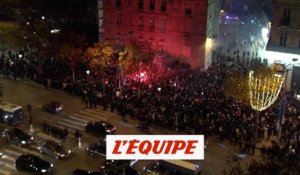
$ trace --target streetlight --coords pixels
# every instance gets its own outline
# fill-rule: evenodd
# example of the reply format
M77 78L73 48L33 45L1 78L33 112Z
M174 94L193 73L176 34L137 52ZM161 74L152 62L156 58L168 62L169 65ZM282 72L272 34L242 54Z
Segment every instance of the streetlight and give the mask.
M20 54L18 55L20 59L22 58L22 54Z
M90 71L90 70L86 70L86 73L89 77Z
M161 87L159 87L157 89L159 93L161 91Z

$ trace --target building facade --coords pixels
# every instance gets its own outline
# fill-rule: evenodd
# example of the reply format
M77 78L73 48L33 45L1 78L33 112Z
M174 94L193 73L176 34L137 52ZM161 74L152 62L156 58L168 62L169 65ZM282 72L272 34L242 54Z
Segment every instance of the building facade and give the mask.
M111 40L118 45L125 45L130 43L130 41L135 40L146 44L155 50L162 53L166 52L179 58L183 61L190 64L192 68L199 68L204 69L205 65L205 47L208 9L208 0L98 0L99 18L99 36L100 40Z
M269 41L266 49L265 56L268 60L269 63L277 62L285 65L288 70L292 69L295 65L299 67L300 59L300 12L299 14L300 8L300 0L274 0L272 21L271 24L271 31ZM292 71L287 71L286 85L286 89L290 90L297 86L300 82L295 80L298 77L293 77L296 73ZM295 71L299 71L299 69L295 69Z

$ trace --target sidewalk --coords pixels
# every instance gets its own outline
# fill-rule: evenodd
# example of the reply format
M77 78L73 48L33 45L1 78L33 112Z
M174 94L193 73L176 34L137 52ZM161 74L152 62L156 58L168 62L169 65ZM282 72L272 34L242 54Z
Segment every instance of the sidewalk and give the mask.
M51 91L62 94L69 96L77 97L78 96L74 95L71 94L57 89L49 88L48 89L42 84L38 83L34 81L28 80L30 79L25 79L17 78L17 80L15 80L11 78L6 78L1 75L0 74L0 79L6 80L8 81L12 81L24 84L30 86L42 89L46 89L49 90L50 91Z

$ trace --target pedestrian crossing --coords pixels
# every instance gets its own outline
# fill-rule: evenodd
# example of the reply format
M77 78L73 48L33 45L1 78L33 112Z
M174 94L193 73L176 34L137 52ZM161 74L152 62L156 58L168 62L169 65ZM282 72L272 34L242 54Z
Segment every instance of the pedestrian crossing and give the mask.
M27 147L21 147L14 145L7 145L9 146L5 146L5 148L3 152L3 156L0 159L0 175L7 175L18 174L16 169L15 166L15 161L20 155L24 154L28 154L28 153L36 155L42 157L42 155L40 154L38 149L36 145L30 145Z
M58 121L56 127L63 129L67 128L69 133L68 137L70 137L75 138L75 134L76 130L80 130L78 131L83 132L85 131L85 125L90 121L100 121L98 120L106 121L113 118L113 117L117 117L117 115L116 113L112 113L108 111L104 111L100 109L94 108L92 109L84 109L80 111L67 116L63 118Z

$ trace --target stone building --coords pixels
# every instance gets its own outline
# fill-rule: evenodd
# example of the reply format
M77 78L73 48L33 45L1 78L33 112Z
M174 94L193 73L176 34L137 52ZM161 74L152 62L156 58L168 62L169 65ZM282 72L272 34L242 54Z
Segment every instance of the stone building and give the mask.
M183 61L190 64L194 68L204 69L209 62L205 60L205 43L207 39L207 20L220 19L214 16L214 12L208 17L208 0L98 0L99 18L99 36L100 40L111 40L116 44L121 46L128 44L133 40L137 40L142 43L146 44L160 53L166 52L178 57ZM209 34L212 36L215 34Z
M300 90L300 81L299 76L292 76L300 74L299 69L292 70L295 66L299 67L300 59L300 12L300 0L275 0L273 7L274 7L273 11L272 22L270 23L271 27L271 31L269 41L267 46L266 51L265 57L268 58L269 63L274 63L272 62L283 64L286 66L286 90L295 89Z

